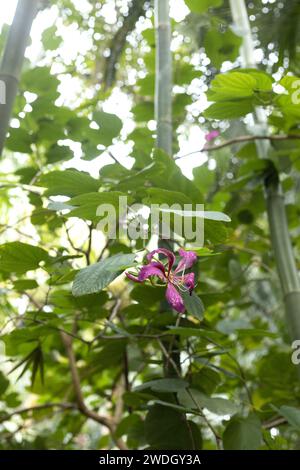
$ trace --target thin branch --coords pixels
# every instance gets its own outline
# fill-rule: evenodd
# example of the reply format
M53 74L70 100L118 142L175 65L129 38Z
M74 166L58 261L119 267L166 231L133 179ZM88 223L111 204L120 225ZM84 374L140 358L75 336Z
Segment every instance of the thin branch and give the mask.
M287 420L285 418L281 417L277 417L263 423L263 428L266 429L270 429L274 427L276 427L280 425L287 424Z
M88 245L87 249L85 253L86 261L87 261L87 265L90 265L91 261L90 259L91 255L92 247L93 229L93 224L89 225L89 230Z
M85 403L81 388L80 380L76 364L76 360L73 349L72 344L72 340L69 336L64 333L61 333L61 337L65 348L68 359L76 401L78 409L84 416L91 419L108 428L113 439L120 450L127 450L127 447L124 442L120 439L115 439L114 436L116 424L113 419L100 415L96 412L88 408Z
M105 426L110 430L112 429L112 422L107 418L100 415L92 410L89 410L85 404L81 389L80 380L76 364L76 361L72 346L72 341L70 337L64 333L61 333L61 337L64 345L69 362L69 365L71 373L72 381L74 388L75 396L78 408L84 415L92 419Z
M187 387L186 391L190 397L194 404L200 415L203 419L213 434L215 438L216 442L217 449L220 450L221 450L222 439L217 432L214 427L207 418L202 409L197 402L194 397L191 390L188 388Z
M163 343L160 339L157 338L157 341L166 359L168 365L170 362L179 378L181 377L181 372L177 366L177 365L174 360L168 352Z
M70 230L67 226L65 222L64 221L64 225L66 232L67 238L69 242L74 251L81 253L86 256L86 251L80 247L76 247L73 242L70 235Z
M146 2L146 0L132 0L132 3L129 9L127 16L124 16L122 25L113 37L111 41L110 49L110 53L106 60L103 81L105 89L110 88L114 83L116 75L118 62L120 58L125 47L128 35L132 32L139 17L144 14L144 5Z
M23 317L21 316L20 318L25 321L31 322L35 324L42 325L51 330L53 330L59 333L64 334L69 337L80 341L85 344L89 346L91 343L90 341L86 340L79 336L73 333L58 327L52 325L48 325L47 323L42 321L35 318L29 318Z
M205 146L201 149L182 155L175 157L175 160L181 159L191 155L203 152L210 152L214 151L236 144L246 142L254 142L258 140L280 141L295 140L300 140L300 134L290 134L288 135L273 135L269 136L255 135L251 135L241 136L231 139L219 144L212 146Z
M203 411L199 406L197 402L194 398L192 392L188 387L186 390L188 394L192 400L199 414L203 419L206 423L213 434L215 438L217 447L219 451L221 449L221 445L222 439L209 421L205 415ZM158 342L161 349L168 362L170 362L171 363L179 378L181 377L181 373L173 359L164 346L162 342L158 339Z
M105 244L101 250L101 251L97 259L97 262L101 261L103 257L105 252L109 247L112 241L111 239L107 239L106 243Z
M3 416L0 419L0 423L2 423L10 419L14 416L17 415L21 415L36 411L44 410L52 408L59 408L63 410L73 409L77 409L76 405L73 403L44 403L46 404L36 405L36 406L21 408L23 409L13 411L13 412Z

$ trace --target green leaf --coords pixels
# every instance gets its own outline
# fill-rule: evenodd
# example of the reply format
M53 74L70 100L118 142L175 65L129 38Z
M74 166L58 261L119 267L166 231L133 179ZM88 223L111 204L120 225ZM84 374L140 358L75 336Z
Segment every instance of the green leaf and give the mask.
M0 396L4 394L7 389L9 385L9 381L7 379L0 370Z
M157 392L174 393L187 387L188 383L185 381L181 379L171 378L167 379L159 379L146 382L139 386L135 388L135 391L141 391L149 388L153 391Z
M256 89L260 91L261 92L271 92L273 88L273 83L274 81L271 75L261 70L253 69L249 68L251 69L241 69L240 72L252 77L256 79Z
M36 377L38 371L39 371L42 385L44 382L44 359L43 352L39 344L37 347L33 349L30 353L15 366L10 370L10 374L11 373L19 368L24 365L23 369L18 377L18 380L23 376L28 369L32 366L31 383L33 387Z
M211 412L217 415L223 416L228 415L234 415L238 410L237 405L231 401L227 399L218 397L209 397L203 393L195 389L190 389L189 392L185 390L178 391L178 399L180 404L185 407L190 409L205 408Z
M62 37L60 37L57 33L57 27L54 25L44 30L44 31L42 35L42 42L45 49L50 50L56 50L60 45L62 41Z
M238 72L229 72L229 73L216 75L218 76L212 81L210 90L208 94L209 99L213 101L226 101L235 100L253 97L255 90L257 86L257 81L254 77L249 74Z
M216 331L208 330L200 328L178 327L176 327L170 326L168 332L169 330L170 334L179 335L185 337L195 337L215 339L217 340L221 338L222 340L223 335L220 333Z
M231 220L229 216L221 212L215 211L203 211L203 218L207 220L223 222L231 222Z
M28 279L22 279L14 281L13 286L14 284L14 289L18 290L16 291L21 291L30 290L34 289L38 287L38 283L34 280Z
M193 292L190 294L187 292L183 292L182 295L185 307L188 313L193 316L201 320L203 319L205 309L203 304L200 298Z
M174 84L181 86L186 84L190 84L193 79L201 77L202 73L201 71L195 70L194 66L188 63L180 61L176 61L174 65ZM151 118L152 119L153 117L153 113Z
M134 448L137 446L145 444L144 429L144 423L141 417L137 414L133 413L123 419L118 425L116 433L116 437L121 437L126 434L127 438L127 442L130 446Z
M64 161L69 160L74 157L74 153L73 152L69 147L64 145L60 146L61 145L53 144L46 153L46 158L48 163L54 163L60 161Z
M227 237L227 231L223 223L219 221L213 220L206 220L204 224L205 240L209 242L209 243L216 244L223 243L226 241Z
M98 207L102 204L109 204L113 206L116 211L116 215L118 213L119 205L119 198L127 194L115 191L110 191L108 192L103 192L89 193L76 196L69 201L68 202L73 208L68 215L70 217L79 217L84 219L93 220L99 218L97 215L97 211Z
M155 74L153 73L149 73L146 77L138 80L136 84L138 88L138 93L144 96L154 96L155 84Z
M21 128L10 128L9 132L9 136L6 142L6 147L10 150L15 152L26 153L31 153L31 144L33 143L33 139L31 135L25 129Z
M236 329L235 331L238 335L241 338L245 337L245 338L249 337L258 338L262 337L263 338L278 338L280 334L276 333L273 333L269 331L252 328L244 328L242 329Z
M239 49L242 43L242 38L233 33L230 29L224 32L217 29L209 29L205 36L204 41L204 46L207 54L211 60L214 66L220 69L222 64L225 60L233 62L239 55Z
M118 116L101 111L96 111L93 115L93 120L98 124L100 128L99 135L99 144L107 146L111 144L113 139L119 135L121 131L123 126L122 122Z
M192 435L184 414L180 412L162 405L155 405L150 408L145 420L145 431L146 439L151 448L156 450L163 449L174 449L178 450L187 449L199 449L201 446L201 435L198 427L192 429ZM196 435L196 439L192 438Z
M39 95L46 95L51 96L52 99L56 98L59 94L57 92L57 88L60 82L55 76L50 73L50 68L45 66L43 67L38 67L31 69L27 71L23 74L21 84L23 89Z
M7 243L0 246L0 270L2 271L22 274L28 271L37 269L42 261L49 261L49 256L47 252L41 248L36 246L31 245L16 241L16 242Z
M100 182L93 178L89 174L75 170L69 169L64 171L55 171L42 175L38 181L38 185L47 188L47 191L45 193L46 196L63 195L71 197L86 193L94 192L98 191L100 186Z
M223 442L225 450L255 450L259 448L261 444L262 437L261 424L258 418L255 414L251 414L246 418L237 416L232 418L226 428L223 435Z
M222 6L223 2L223 0L185 0L185 2L188 7L192 12L201 14L204 13L211 7L217 8Z
M180 192L167 190L162 188L148 188L147 191L149 198L151 204L165 204L169 205L178 204L184 206L184 204L191 204L192 202L190 198L186 195ZM182 207L183 211L184 207Z
M134 116L136 122L147 122L153 119L154 113L154 106L153 102L141 102L134 106L132 109Z
M74 296L80 296L99 292L112 282L119 274L125 268L133 265L136 255L134 254L119 254L103 260L87 267L79 271L75 278L73 285L72 292Z
M207 193L212 186L216 178L215 172L209 169L207 164L204 164L200 166L193 169L193 172L194 182L198 188L201 188L202 193Z
M235 119L246 116L247 114L252 113L254 109L253 104L251 100L242 100L240 101L234 101L218 102L211 105L205 110L203 114L205 118L212 119L220 120L227 119Z
M299 431L300 431L300 409L294 407L283 405L278 409L277 407L273 407L279 414L285 418L292 427Z

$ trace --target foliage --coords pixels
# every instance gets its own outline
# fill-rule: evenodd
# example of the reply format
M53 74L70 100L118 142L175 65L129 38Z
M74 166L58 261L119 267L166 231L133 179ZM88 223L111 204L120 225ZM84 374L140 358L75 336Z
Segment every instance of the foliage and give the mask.
M278 2L268 4L266 14L258 1L253 2L253 21L263 58L259 70L239 69L239 48L243 39L232 29L228 1L184 1L190 10L185 19L172 22L174 43L173 154L182 163L179 141L197 127L201 150L201 131L220 130L220 138L209 147L230 141L230 145L197 154L202 163L193 169L193 179L184 176L176 161L155 147L154 115L155 49L152 6L145 2L146 17L141 17L120 54L115 82L110 89L100 85L105 71L104 57L121 25L106 22L105 7L109 4L123 22L127 12L127 2L88 2L88 11L79 11L71 0L60 0L48 8L57 13L61 26L48 25L42 33L42 51L35 63L26 62L5 151L0 166L0 291L1 361L0 384L0 448L18 449L143 448L166 449L298 449L300 390L296 368L291 361L291 351L267 222L262 183L273 167L278 170L285 192L289 227L299 267L300 107L293 97L296 87L295 55L299 55L299 36L289 43L272 42L262 22L277 15ZM194 295L185 297L186 312L181 316L168 309L163 289L149 284L132 284L122 272L142 259L149 247L141 240L133 241L123 235L116 239L106 239L97 229L99 203L112 204L118 212L119 196L127 196L130 203L148 204L205 203L204 247L194 247L199 259L194 271L197 281ZM269 160L259 161L253 141L236 142L237 136L248 134L249 115L258 105L267 110L271 135L284 137L273 141ZM88 47L75 53L65 62L61 56L65 38L74 27ZM114 95L130 102L130 112L125 119L120 105L111 110ZM64 96L69 83L80 88L69 100ZM124 148L132 159L132 167L123 161ZM173 250L177 253L179 246L192 247L181 239ZM204 94L209 102L205 110L201 107ZM0 44L2 49L7 28L3 28Z

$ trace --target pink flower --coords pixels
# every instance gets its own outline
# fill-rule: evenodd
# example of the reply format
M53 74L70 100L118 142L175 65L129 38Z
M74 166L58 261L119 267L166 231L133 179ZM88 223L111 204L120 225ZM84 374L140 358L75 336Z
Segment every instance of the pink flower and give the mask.
M216 130L213 130L211 131L205 135L205 139L208 143L209 142L213 140L219 136L220 134L220 132Z
M153 251L147 255L148 264L141 267L137 276L137 277L127 272L126 271L126 276L133 281L141 283L146 281L147 279L155 277L159 278L163 283L167 285L166 294L166 298L169 304L179 313L183 313L185 310L183 299L179 291L187 291L191 294L194 288L195 282L194 277L194 273L185 274L186 269L190 269L197 260L197 256L195 252L182 249L179 250L179 254L181 258L176 268L172 270L173 265L176 259L174 253L166 249L161 248ZM157 253L163 255L167 258L165 263L162 262L154 258Z

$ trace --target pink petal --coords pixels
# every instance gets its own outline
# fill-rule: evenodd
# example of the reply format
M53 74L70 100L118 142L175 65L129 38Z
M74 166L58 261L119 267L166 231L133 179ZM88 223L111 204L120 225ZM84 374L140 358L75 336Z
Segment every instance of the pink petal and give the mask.
M195 286L195 274L193 273L189 273L183 276L183 282L186 287L187 287L190 292L190 294L193 290Z
M137 283L141 282L138 278L131 274L127 272L125 272L126 277L131 280L135 282L139 282Z
M169 282L166 291L166 298L168 302L177 312L182 313L185 311L185 308L182 297L172 283Z
M191 251L184 251L186 250L180 248L179 253L182 258L179 262L177 267L175 271L175 273L181 272L182 271L188 269L193 266L193 265L197 260L197 255L195 252Z
M162 248L160 248L155 250L154 250L147 255L147 260L150 262L156 253L157 254L162 254L168 258L168 271L170 272L171 269L176 259L174 253L173 254L170 250Z
M219 136L220 134L220 132L216 130L214 130L210 132L205 135L205 139L208 143L209 142L213 140Z
M164 267L161 263L157 262L154 262L147 265L143 266L140 270L138 277L139 282L142 282L152 276L156 276L160 278L161 280L166 281L165 270L164 272Z

